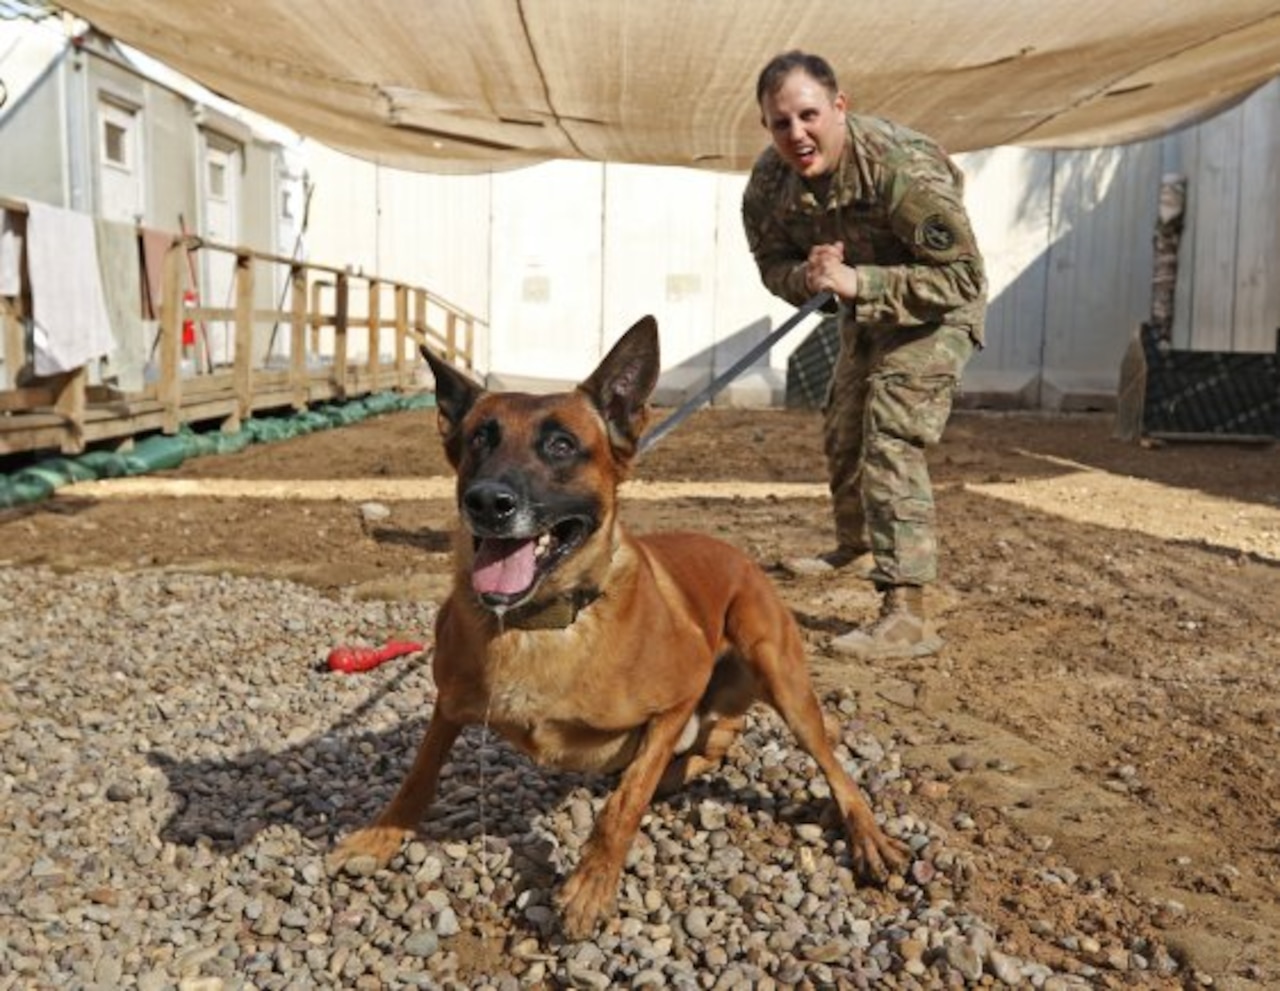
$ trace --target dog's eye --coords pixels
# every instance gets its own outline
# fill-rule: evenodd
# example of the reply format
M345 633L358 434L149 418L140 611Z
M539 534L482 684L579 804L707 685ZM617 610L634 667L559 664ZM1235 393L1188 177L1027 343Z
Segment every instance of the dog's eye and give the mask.
M468 445L471 451L478 454L497 445L499 437L498 426L492 421L487 421L477 427L468 439Z
M560 460L570 458L577 454L578 450L577 440L572 435L562 432L556 432L547 436L544 441L543 448L546 455L552 458Z

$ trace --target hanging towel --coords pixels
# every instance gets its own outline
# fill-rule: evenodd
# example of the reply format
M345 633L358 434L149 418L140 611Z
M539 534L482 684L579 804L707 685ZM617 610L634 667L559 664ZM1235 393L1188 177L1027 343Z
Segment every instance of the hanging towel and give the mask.
M21 291L21 282L20 267L22 251L21 219L11 211L0 210L0 295L9 296L17 296Z
M101 278L93 219L89 215L33 201L28 203L27 254L31 287L35 374L48 375L71 371L110 352L114 346Z
M147 359L147 349L140 304L142 282L139 265L139 233L135 225L99 218L95 222L98 252L103 286L115 345L102 372L104 380L114 379L123 392L140 391L144 386L144 366Z
M175 236L169 232L148 228L142 228L141 237L143 266L145 270L145 276L142 287L144 299L143 315L149 319L158 321L162 307L166 256Z

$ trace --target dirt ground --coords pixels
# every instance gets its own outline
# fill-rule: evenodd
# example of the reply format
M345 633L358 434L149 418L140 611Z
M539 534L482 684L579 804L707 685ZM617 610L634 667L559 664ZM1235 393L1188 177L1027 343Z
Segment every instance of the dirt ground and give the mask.
M955 828L953 841L974 850L983 868L963 896L1027 957L1052 960L1054 931L1151 933L1219 989L1280 987L1280 545L1280 453L1275 446L1172 444L1146 447L1112 440L1109 415L1063 417L957 413L932 461L942 527L941 581L929 596L948 646L937 659L855 666L825 652L828 638L873 617L877 603L868 586L846 580L777 578L801 622L820 684L852 686L864 706L887 713L917 774L917 814ZM74 568L185 568L285 577L326 589L354 588L360 596L442 596L446 587L452 492L429 410L379 417L353 426L199 460L156 476L74 486L42 504L0 513L0 562ZM693 528L739 544L770 567L783 555L825 547L829 530L816 414L805 411L700 411L638 464L624 516L634 529ZM1065 887L1056 899L1028 880L1062 866L1097 884Z

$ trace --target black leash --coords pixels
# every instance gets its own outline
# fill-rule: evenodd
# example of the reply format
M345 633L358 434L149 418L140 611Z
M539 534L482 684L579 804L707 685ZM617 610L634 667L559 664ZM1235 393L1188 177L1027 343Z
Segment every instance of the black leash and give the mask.
M834 298L830 291L822 291L809 298L793 315L754 346L728 369L714 379L696 395L681 405L640 440L637 454L643 454L699 407L706 403L751 365L783 337L808 316Z

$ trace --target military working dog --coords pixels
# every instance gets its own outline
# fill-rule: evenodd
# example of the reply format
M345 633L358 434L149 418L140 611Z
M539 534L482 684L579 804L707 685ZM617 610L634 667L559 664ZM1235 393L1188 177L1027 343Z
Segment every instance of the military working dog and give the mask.
M485 391L423 348L436 380L437 412L445 452L457 475L458 536L453 590L437 615L433 669L439 697L411 771L375 823L350 835L332 855L335 866L364 853L386 863L432 804L446 755L466 724L485 724L539 764L570 770L620 774L617 787L605 801L575 870L557 894L565 936L584 939L612 912L624 860L650 800L718 764L742 727L748 707L758 699L773 706L824 773L848 834L853 867L866 879L881 880L908 860L905 846L882 832L861 792L834 754L806 665L800 630L764 573L744 552L696 532L632 536L618 520L618 489L636 457L660 366L657 324L647 316L626 332L590 376L570 392L543 396Z

